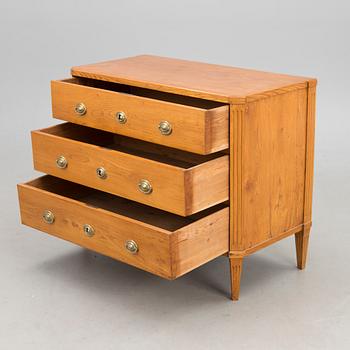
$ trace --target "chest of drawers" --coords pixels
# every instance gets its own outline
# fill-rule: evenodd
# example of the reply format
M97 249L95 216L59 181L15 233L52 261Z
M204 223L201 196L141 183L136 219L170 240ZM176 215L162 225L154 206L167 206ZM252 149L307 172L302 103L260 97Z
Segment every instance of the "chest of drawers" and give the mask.
M127 263L168 279L174 279L221 255L229 257L231 272L231 298L238 300L243 258L287 236L295 235L297 266L302 270L305 266L311 222L316 80L312 79L145 55L71 68L71 78L51 82L53 117L64 120L62 124L32 132L34 168L49 175L18 185L21 219L24 224Z

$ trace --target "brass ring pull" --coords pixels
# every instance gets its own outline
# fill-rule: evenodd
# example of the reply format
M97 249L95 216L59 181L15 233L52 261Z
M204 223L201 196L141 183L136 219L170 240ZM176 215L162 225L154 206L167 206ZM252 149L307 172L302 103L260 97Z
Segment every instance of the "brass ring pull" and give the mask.
M166 136L171 134L172 132L172 128L171 124L167 121L161 121L158 126L158 128L162 135L166 135Z
M137 243L133 240L127 240L125 243L125 247L131 254L135 254L137 253L139 249Z
M120 111L116 113L116 117L117 121L121 124L125 124L127 121L127 117L125 113L121 111Z
M87 109L84 103L80 102L81 103L76 104L75 109L75 113L81 116L85 115L87 111Z
M149 194L152 193L153 189L151 183L147 180L143 179L139 181L138 187L141 192L145 194Z
M42 215L43 220L48 224L53 224L55 220L55 216L54 216L53 212L52 212L49 210L45 210Z
M56 164L58 168L63 169L64 169L68 166L68 162L66 158L63 156L59 156L56 160Z

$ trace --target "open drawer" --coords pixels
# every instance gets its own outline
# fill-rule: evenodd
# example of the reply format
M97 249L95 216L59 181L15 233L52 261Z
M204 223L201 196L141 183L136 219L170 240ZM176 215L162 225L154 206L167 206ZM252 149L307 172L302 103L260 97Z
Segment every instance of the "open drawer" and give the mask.
M221 103L130 86L84 78L71 78L69 79L52 81L51 86L53 117L78 124L92 127L151 142L200 154L208 154L228 148L229 112L229 106Z
M32 132L32 139L34 166L36 170L126 198L177 214L187 216L212 206L228 200L229 157L225 154L219 153L203 156L165 147L95 129L69 123L65 123L56 126Z
M51 176L45 176L18 186L19 199L22 223L45 232L158 275L170 279L176 278L197 267L227 252L228 248L229 213L228 207L223 204L186 218L172 214L105 193Z

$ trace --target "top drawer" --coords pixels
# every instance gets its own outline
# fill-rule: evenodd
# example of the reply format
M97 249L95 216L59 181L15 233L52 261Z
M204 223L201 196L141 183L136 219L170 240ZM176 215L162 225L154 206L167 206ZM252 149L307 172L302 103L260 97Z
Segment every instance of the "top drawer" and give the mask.
M127 136L175 148L200 154L208 154L228 148L228 124L229 107L213 101L203 100L124 85L82 78L73 78L51 82L52 104L53 117L79 124L116 133Z

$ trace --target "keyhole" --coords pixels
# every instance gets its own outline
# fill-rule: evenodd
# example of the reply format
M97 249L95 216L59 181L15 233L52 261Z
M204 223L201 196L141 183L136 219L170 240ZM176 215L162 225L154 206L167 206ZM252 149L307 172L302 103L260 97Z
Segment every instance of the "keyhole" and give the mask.
M101 167L100 167L96 169L96 173L99 178L104 179L107 177L107 174L105 169Z
M125 124L127 122L127 118L125 113L123 112L117 112L116 117L117 121L121 124Z
M84 232L86 236L91 237L94 235L94 229L91 225L87 224L84 224L83 228L83 232Z

